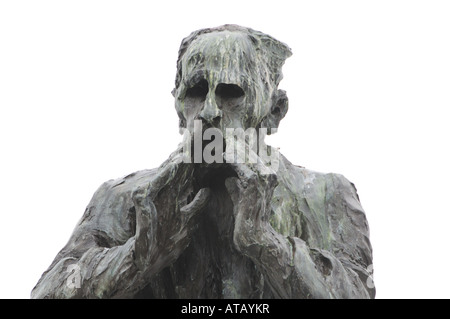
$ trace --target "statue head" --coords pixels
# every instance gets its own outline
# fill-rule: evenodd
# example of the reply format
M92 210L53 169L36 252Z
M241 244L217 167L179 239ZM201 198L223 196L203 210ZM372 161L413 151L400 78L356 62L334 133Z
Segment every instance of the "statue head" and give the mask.
M173 94L175 98L175 105L180 121L180 129L189 129L192 133L195 120L201 120L206 127L215 127L224 132L226 128L256 128L267 127L269 135L271 129L277 128L288 109L288 100L284 91L277 89L282 77L281 69L285 61L292 53L288 46L266 34L247 28L234 25L226 25L218 27L199 30L192 33L181 42L177 65L176 84Z

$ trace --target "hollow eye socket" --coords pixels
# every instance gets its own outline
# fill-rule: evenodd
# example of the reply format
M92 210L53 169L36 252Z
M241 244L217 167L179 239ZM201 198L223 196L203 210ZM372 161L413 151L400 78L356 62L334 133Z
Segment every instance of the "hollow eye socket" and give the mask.
M245 95L245 93L242 88L237 85L233 84L226 84L222 83L217 86L216 91L215 90L216 99L220 107L231 107L239 105L242 101Z
M208 86L208 82L204 79L202 79L196 84L190 88L186 90L186 97L189 98L196 99L205 100L209 90Z
M228 98L233 99L241 97L243 97L245 94L241 87L237 85L231 84L224 84L222 83L217 86L216 91L216 96L220 96L222 98Z

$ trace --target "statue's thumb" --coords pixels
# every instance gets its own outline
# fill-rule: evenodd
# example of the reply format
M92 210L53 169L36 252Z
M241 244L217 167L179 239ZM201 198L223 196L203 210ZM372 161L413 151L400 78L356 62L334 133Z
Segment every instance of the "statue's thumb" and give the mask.
M145 189L138 189L133 192L132 197L136 214L136 234L138 235L142 232L146 233L150 227L151 229L152 220L156 218L156 209L153 203L150 199Z
M134 204L136 215L136 228L134 252L136 265L142 270L146 268L148 260L147 256L150 248L156 242L156 214L157 216L156 208L153 203L142 189L133 192L133 196L132 197Z
M202 188L196 195L192 201L188 204L184 206L180 209L180 211L184 219L187 221L197 214L201 213L208 203L208 201L211 195L211 190L208 188Z
M231 198L233 205L236 208L238 206L240 198L241 188L242 190L241 181L236 177L230 177L225 180L225 185L227 189L228 193Z

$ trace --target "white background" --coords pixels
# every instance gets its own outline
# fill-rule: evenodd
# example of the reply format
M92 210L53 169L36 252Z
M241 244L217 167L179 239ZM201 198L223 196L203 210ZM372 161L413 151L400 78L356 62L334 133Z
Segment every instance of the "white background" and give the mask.
M450 64L450 3L446 1L281 1L68 1L0 1L0 197L0 298L28 298L32 288L66 242L97 187L106 180L117 178L137 170L156 167L173 151L181 138L171 92L174 85L178 47L183 37L196 29L234 23L265 32L288 44L295 54L284 65L284 79L280 85L290 97L290 109L277 134L269 139L291 162L317 171L341 173L355 183L370 224L378 298L449 298L449 232L450 210L448 203L450 188L449 152Z

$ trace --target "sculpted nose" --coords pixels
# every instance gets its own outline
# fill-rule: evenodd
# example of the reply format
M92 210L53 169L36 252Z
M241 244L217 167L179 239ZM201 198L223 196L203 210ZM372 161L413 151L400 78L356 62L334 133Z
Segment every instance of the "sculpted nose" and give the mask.
M208 123L214 126L218 124L218 123L222 117L222 111L218 108L217 104L213 98L209 93L206 98L204 106L202 110L199 115L200 118L207 123Z

